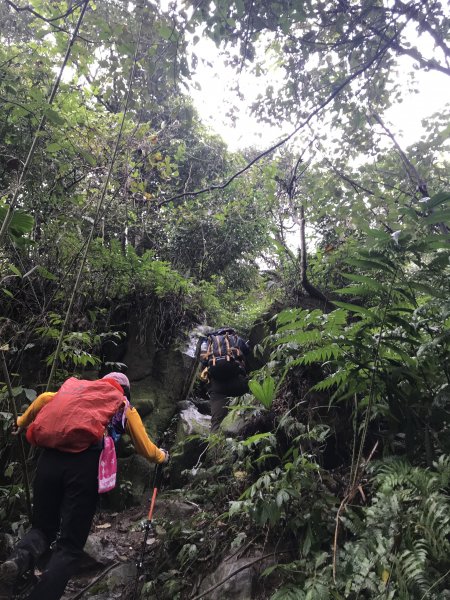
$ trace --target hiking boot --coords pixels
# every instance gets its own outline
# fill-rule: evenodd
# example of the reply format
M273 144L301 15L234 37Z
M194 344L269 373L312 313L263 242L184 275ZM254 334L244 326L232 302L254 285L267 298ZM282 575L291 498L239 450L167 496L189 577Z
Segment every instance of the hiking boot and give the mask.
M20 575L26 572L30 565L30 555L26 550L20 549L22 550L16 550L14 555L9 559L0 565L0 600L8 600L13 597L13 592L15 584Z
M13 585L0 582L0 600L11 600L13 597Z
M6 561L0 565L0 600L10 600L13 596L13 591L14 585L20 573L18 562L14 558Z

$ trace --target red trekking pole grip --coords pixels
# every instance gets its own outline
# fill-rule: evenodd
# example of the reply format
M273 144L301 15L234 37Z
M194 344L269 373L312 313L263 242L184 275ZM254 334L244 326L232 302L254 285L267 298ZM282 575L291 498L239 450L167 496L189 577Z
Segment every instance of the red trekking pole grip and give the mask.
M156 487L154 487L152 497L149 511L148 516L148 521L152 521L152 519L155 503L158 492L158 488Z
M152 496L149 510L147 522L151 522L152 520L155 504L160 485L162 477L162 465L158 464L155 469L153 488Z

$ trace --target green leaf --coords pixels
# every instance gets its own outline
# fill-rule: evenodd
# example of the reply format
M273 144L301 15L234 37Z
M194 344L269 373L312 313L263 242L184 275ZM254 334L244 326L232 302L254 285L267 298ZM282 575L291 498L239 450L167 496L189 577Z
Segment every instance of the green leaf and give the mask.
M371 270L388 270L394 272L394 269L392 265L380 260L368 259L350 258L345 260L346 264Z
M343 273L341 274L344 278L361 283L367 284L371 288L383 291L385 290L385 286L374 279L374 278L363 275Z
M255 380L251 380L249 383L249 388L252 393L258 401L262 403L265 408L270 408L275 398L276 392L276 388L275 381L270 375L264 379L262 384Z
M421 292L425 294L429 295L434 298L446 298L447 294L441 291L436 287L424 283L418 282L410 282L409 285L411 288Z
M242 442L243 445L248 446L252 444L261 441L259 440L270 438L274 435L270 432L266 432L264 433L256 434L248 438Z
M91 166L95 166L96 164L96 158L89 152L83 149L80 149L79 151L81 155Z
M30 232L33 228L34 222L34 218L30 215L20 210L14 210L12 216L9 226L9 230L15 235L19 236ZM3 222L7 213L7 208L3 206L0 209L0 223L4 223Z
M61 126L65 125L65 121L56 111L51 108L47 106L44 110L45 115L48 120L49 121L55 125Z
M339 288L333 291L343 295L349 295L354 297L359 296L366 296L371 294L375 291L367 286L359 285L361 286L349 286L345 288Z
M11 271L16 275L20 277L22 276L21 273L17 267L14 266L16 265L10 264L8 266Z
M51 273L45 268L41 266L39 266L38 269L39 274L44 278L53 281L57 281L58 279L56 276Z
M428 216L423 219L425 223L430 224L442 223L446 223L450 221L450 209L446 209L448 210L444 210L436 212Z
M430 208L435 208L435 207L448 201L450 201L450 192L439 192L430 198L430 201L426 204Z
M350 311L358 313L363 314L373 319L375 316L372 312L365 308L357 305L337 301L333 301L333 305L334 304L339 307Z
M55 153L62 149L59 143L51 143L46 146L46 150L51 153Z

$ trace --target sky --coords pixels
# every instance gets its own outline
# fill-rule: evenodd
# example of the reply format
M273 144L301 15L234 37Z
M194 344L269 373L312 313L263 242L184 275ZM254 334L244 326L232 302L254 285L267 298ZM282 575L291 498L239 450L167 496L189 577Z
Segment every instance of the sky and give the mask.
M264 82L244 72L238 75L240 88L246 101L239 100L231 90L236 77L236 71L226 66L214 43L208 39L202 38L195 47L196 54L200 57L206 58L211 65L200 64L194 79L199 85L199 89L191 88L190 93L198 110L203 122L222 137L232 151L238 150L253 145L264 149L283 136L291 132L291 127L287 124L282 127L271 127L267 124L260 123L249 114L249 107L257 96L259 90L264 87ZM415 94L405 93L402 102L391 107L385 115L386 122L392 125L399 141L405 147L418 140L424 132L421 123L423 119L441 110L450 98L450 78L443 73L422 71L417 73L418 86L421 92ZM407 78L406 73L411 69L412 61L409 57L401 57L399 61L400 67L399 77L405 79L405 90ZM238 115L236 127L226 115L228 107L232 104L238 105Z
M258 79L243 71L237 75L235 70L225 65L224 61L214 43L209 39L201 38L194 50L200 59L205 58L210 65L202 64L201 60L189 92L204 124L223 138L232 152L254 146L262 150L269 148L281 138L292 132L293 126L287 123L280 127L272 127L267 124L258 122L249 112L249 108L258 95L266 86L268 80ZM443 73L418 71L416 77L418 93L405 92L401 102L393 105L383 116L384 121L404 149L418 140L425 132L422 124L422 120L443 109L445 105L450 106L450 78ZM404 80L404 89L408 90L409 74L412 70L413 62L411 58L404 56L398 59L398 79ZM288 237L288 243L294 251L298 245L298 233L294 230ZM227 112L232 104L238 107L236 124L234 125ZM238 99L232 90L237 76L242 97ZM308 231L308 244L314 246L316 238L313 231ZM272 79L278 75L272 70ZM386 140L386 144L391 144L391 140Z

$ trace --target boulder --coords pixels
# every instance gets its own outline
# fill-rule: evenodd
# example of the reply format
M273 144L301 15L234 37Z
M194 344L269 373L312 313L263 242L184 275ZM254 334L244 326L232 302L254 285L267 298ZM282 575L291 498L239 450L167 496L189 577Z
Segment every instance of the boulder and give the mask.
M101 565L105 566L111 563L115 560L116 556L115 550L107 540L103 534L95 532L89 535L84 548L84 553L85 555L82 559L82 565L79 566L81 570Z
M0 533L0 561L6 560L11 553L13 549L15 541L13 536L9 534L5 533Z
M171 455L170 468L170 478L172 487L181 487L185 482L183 471L191 469L197 464L200 456L205 449L207 445L206 439L209 434L211 417L200 413L193 404L189 402L184 410L181 411L179 416L174 450ZM188 439L190 436L200 436L193 439Z
M190 402L183 403L186 408L180 412L178 423L176 441L180 442L186 439L187 436L196 435L207 437L210 432L211 417L200 413L194 404Z
M155 466L139 455L133 454L132 456L118 459L117 483L115 488L103 496L102 501L103 505L109 509L114 510L123 510L128 507L141 504L144 495L148 494L153 480L153 475Z
M86 592L85 596L91 600L113 600L123 598L125 589L132 589L137 573L137 568L135 562L126 562L116 566L109 571L106 576L93 585L93 587Z
M131 400L133 405L137 409L152 440L156 443L166 429L172 418L176 409L176 402L180 399L173 392L169 385L165 386L150 376L144 379L131 382Z
M221 429L225 436L239 437L241 433L247 426L254 413L251 411L241 411L233 410L228 412L227 416L225 417L220 426Z
M209 400L201 398L193 398L192 401L197 409L201 414L207 415L211 415L211 408Z
M106 584L109 591L112 592L119 588L127 586L134 582L137 574L137 565L133 562L128 562L120 565L114 568L107 574L106 579Z
M160 519L162 518L177 522L184 521L188 519L201 510L195 503L165 496L161 496L158 508L157 518Z
M205 597L209 600L252 600L252 593L255 586L256 572L256 568L251 566L244 568L254 562L255 557L246 557L237 559L225 559L212 574L207 576L203 581L200 588L200 593L204 593L211 588L224 580L223 584L207 593Z

